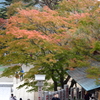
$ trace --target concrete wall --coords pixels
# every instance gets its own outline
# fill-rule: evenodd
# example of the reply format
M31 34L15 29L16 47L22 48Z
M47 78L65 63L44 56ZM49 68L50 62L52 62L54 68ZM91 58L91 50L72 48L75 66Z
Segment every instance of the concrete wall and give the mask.
M34 92L27 92L28 89L30 89L28 88L28 89L25 89L25 87L21 88L21 89L17 89L18 86L20 85L23 84L23 81L22 82L18 82L18 81L20 81L19 79L17 79L17 83L14 83L14 86L13 86L13 94L14 94L14 96L16 96L17 100L19 100L19 98L22 98L24 100L30 99L30 100L36 100L34 99ZM13 81L16 82L16 81L15 81L16 79Z
M11 95L11 93L15 94L13 95L16 96L17 100L19 100L19 98L22 98L24 100L30 99L31 100L35 100L34 97L34 92L29 93L28 91L27 93L27 89L24 88L26 87L20 88L22 89L17 89L18 86L24 83L22 82L24 81L20 81L20 79L12 78L11 78L4 77L0 78L0 100L9 100L9 99ZM27 66L23 65L22 67L24 71L25 72L26 72L31 68L34 66ZM10 82L11 84L12 82L12 86L8 86ZM0 75L2 72L3 71L0 71ZM14 92L11 92L11 88L13 91ZM10 66L5 66L8 67Z
M34 100L38 100L38 92L34 92Z
M9 100L11 92L11 88L9 87L0 87L0 100Z

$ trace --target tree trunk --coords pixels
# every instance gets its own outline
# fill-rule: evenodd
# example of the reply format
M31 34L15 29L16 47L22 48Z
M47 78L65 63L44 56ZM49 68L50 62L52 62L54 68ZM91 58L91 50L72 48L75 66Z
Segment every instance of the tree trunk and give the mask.
M60 83L62 88L64 88L64 77L62 75L60 78Z
M54 91L57 91L57 83L58 82L54 81Z
M71 77L70 78L69 74L64 82L64 84L67 84L69 80Z
M73 78L71 82L70 88L74 86L74 83L76 86L76 82Z

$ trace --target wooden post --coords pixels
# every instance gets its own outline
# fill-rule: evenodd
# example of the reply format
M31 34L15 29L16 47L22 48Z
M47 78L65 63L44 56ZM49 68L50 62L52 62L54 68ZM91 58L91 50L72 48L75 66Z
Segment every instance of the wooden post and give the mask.
M75 88L76 90L76 100L79 100L79 88Z

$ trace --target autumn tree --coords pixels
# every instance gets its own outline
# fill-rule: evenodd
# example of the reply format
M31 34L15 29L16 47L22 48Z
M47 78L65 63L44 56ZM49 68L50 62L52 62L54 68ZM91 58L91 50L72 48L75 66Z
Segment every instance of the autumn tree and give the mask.
M28 64L33 65L35 66L28 71L24 76L25 82L22 86L26 85L34 87L33 84L37 82L33 81L34 78L34 74L45 74L47 80L52 79L54 83L54 90L57 90L57 86L61 86L63 88L65 82L66 70L70 69L72 70L77 67L88 66L89 64L88 60L92 58L93 60L94 58L93 57L94 51L99 51L99 39L96 40L99 31L97 26L94 25L97 23L99 27L99 13L99 8L97 4L100 3L95 0L97 2L93 3L92 0L90 2L87 0L85 4L83 1L77 2L77 0L70 0L66 1L62 1L60 5L58 11L50 10L49 8L45 7L40 11L32 9L33 10L25 9L27 10L23 10L17 9L20 11L13 16L8 20L7 28L7 32L4 39L2 40L6 41L6 47L1 50L0 54L0 58L1 64L19 64L17 63L24 64ZM3 76L7 76L14 75L16 71L20 71L20 66L13 66L7 69L6 69L2 75ZM96 17L96 23L92 18ZM6 56L2 55L6 52ZM93 38L95 32L96 39L94 36ZM88 6L87 3L91 3ZM62 6L66 4L68 5L64 6ZM14 70L12 72L12 69L16 69ZM67 7L67 10L66 8L62 7Z
M42 9L43 6L47 6L51 9L56 9L58 5L59 1L63 1L61 0L40 0L42 1L36 0L5 0L5 1L0 3L1 4L5 5L1 8L0 9L0 18L6 18L6 19L11 16L15 14L16 12L17 14L17 8L23 9L30 8L31 9L38 8L40 7L36 7L34 6L38 4Z
M76 53L79 54L87 55L89 59L89 63L90 61L91 63L95 61L100 62L100 33L99 35L100 31L99 28L100 24L99 20L100 20L99 14L100 10L100 1L98 0L86 0L78 2L77 0L67 0L69 1L64 0L61 4L60 2L60 9L59 11L61 16L66 16L70 15L70 13L75 16L72 18L74 19L74 23L77 24L76 37L74 37L74 38L71 42L73 49L76 50ZM88 77L97 79L98 81L100 77L100 69L99 67L95 65L96 66L91 66L88 70L87 72L89 73L88 76ZM71 4L74 3L73 5ZM93 74L94 73L96 74Z
M15 15L17 16L13 16L8 20L7 31L7 35L14 35L11 37L6 39L7 41L6 45L8 45L7 47L2 50L1 54L1 63L9 64L13 63L14 64L19 63L24 64L26 63L35 65L34 66L34 68L30 69L30 71L25 74L26 82L27 83L29 84L30 79L32 79L35 73L36 74L46 74L46 78L47 80L52 79L54 83L54 90L57 90L57 86L61 86L63 89L64 84L64 80L66 75L66 70L70 68L73 61L74 59L76 63L76 67L85 65L85 59L83 62L84 57L80 57L79 59L79 55L76 55L73 51L69 44L73 35L73 33L75 30L67 28L69 27L73 27L71 23L67 22L70 20L68 18L60 16L58 12L50 10L50 9L46 7L45 6L44 11L32 10L19 10L19 13ZM9 69L5 71L3 75L7 76L10 69ZM6 57L2 55L2 54L7 53ZM9 75L11 74L12 76L12 73L9 73ZM32 83L30 82L30 84L34 84Z
M17 13L17 8L21 8L19 9L23 8L23 9L28 7L32 7L32 9L35 4L35 1L33 0L5 0L4 2L0 2L0 4L2 4L3 5L1 9L0 7L0 18L8 19L6 18L8 18L16 13Z

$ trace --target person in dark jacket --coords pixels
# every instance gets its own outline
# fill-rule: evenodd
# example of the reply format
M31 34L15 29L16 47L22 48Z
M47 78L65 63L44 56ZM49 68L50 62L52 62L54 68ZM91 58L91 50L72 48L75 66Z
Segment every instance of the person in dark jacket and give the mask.
M54 98L53 96L52 100L60 100L59 95L58 94L54 94Z
M91 95L88 91L85 95L85 99L84 97L85 100L90 100Z

